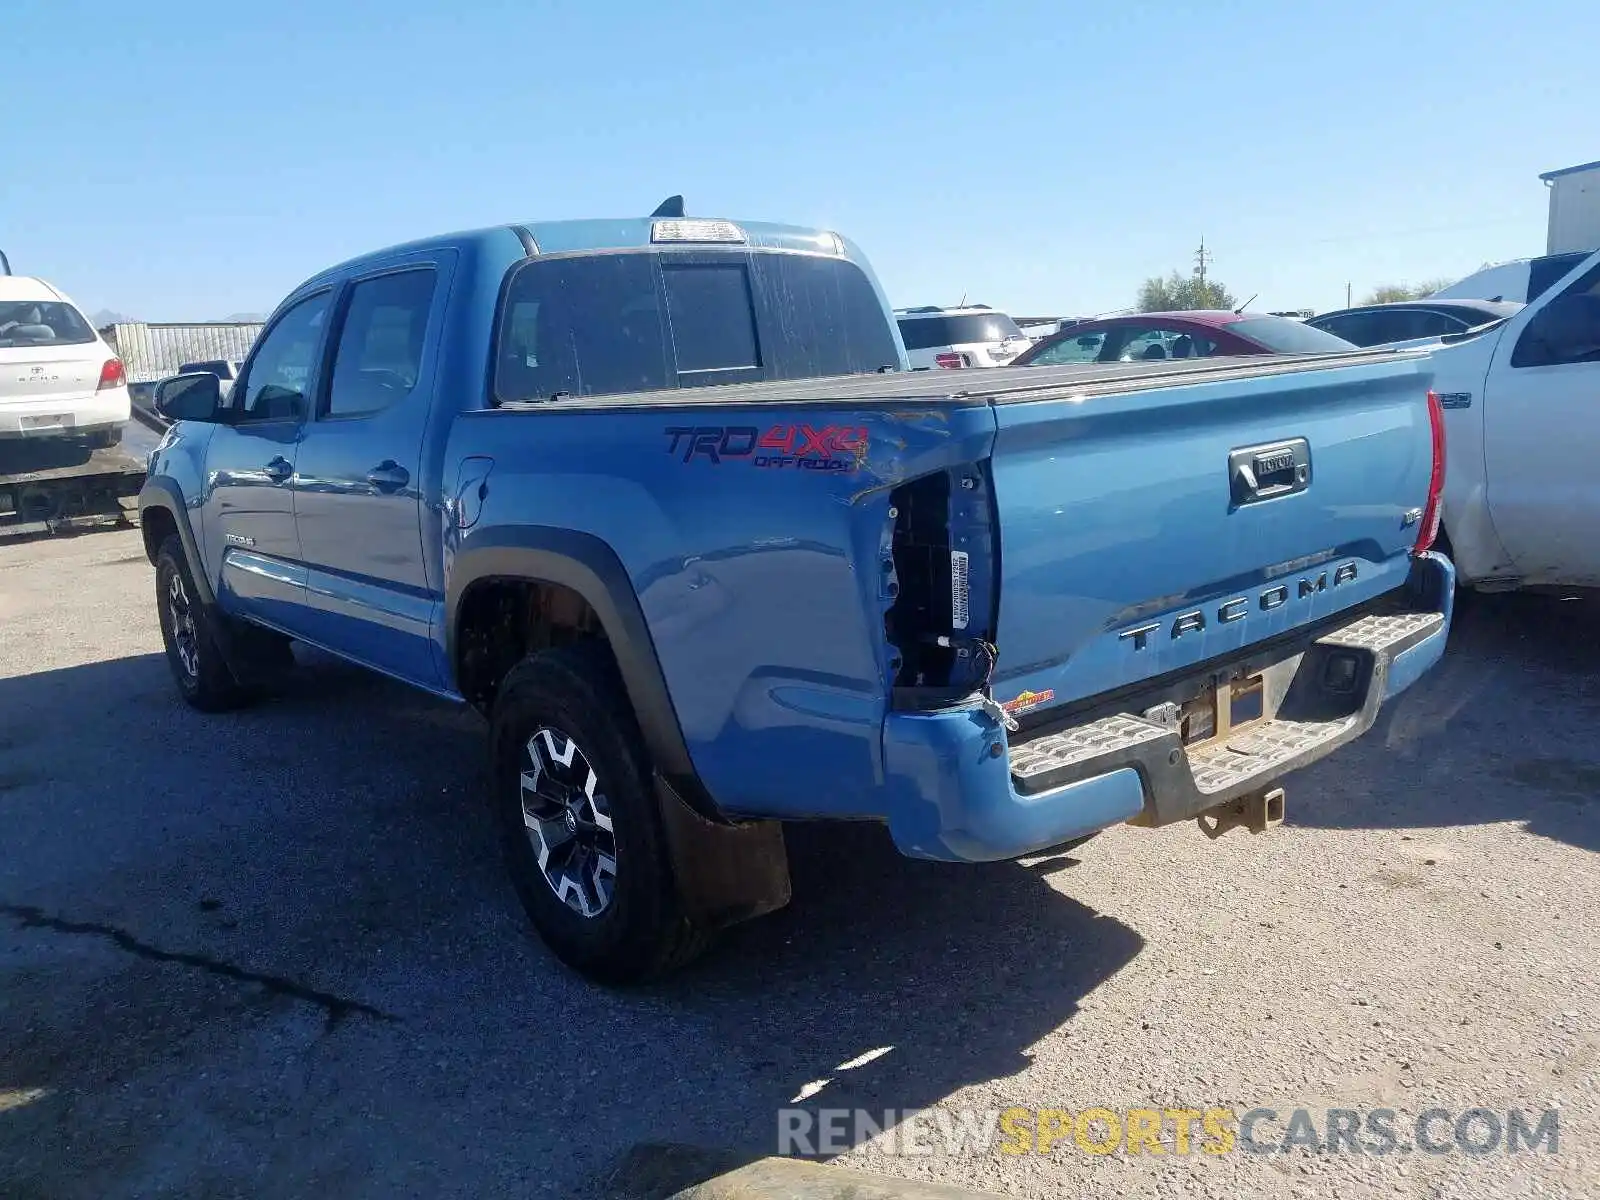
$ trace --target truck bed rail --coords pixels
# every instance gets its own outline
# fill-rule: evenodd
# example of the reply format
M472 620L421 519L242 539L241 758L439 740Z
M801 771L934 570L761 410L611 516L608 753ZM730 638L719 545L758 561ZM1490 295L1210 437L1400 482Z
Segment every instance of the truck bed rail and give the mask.
M1123 363L1091 363L1054 366L918 370L661 390L652 392L507 401L498 406L505 411L529 411L834 404L843 405L974 403L1008 404L1069 397L1088 397L1195 384L1241 380L1421 358L1418 352L1387 349L1370 349L1340 353L1305 355L1264 355Z

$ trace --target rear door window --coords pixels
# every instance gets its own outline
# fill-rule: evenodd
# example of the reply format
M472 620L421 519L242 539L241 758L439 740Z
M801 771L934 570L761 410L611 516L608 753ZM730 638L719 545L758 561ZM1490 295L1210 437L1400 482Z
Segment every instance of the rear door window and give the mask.
M1352 348L1352 340L1289 318L1264 315L1246 318L1230 323L1228 331L1264 346L1269 352L1287 354L1311 354L1347 351Z
M1121 343L1114 356L1117 361L1147 361L1211 356L1216 351L1216 343L1203 335L1191 333L1181 327L1160 325L1131 325L1112 332L1114 337L1121 335ZM1111 361L1106 355L1107 351L1102 353L1101 361Z
M1043 348L1029 360L1028 365L1043 366L1073 363L1085 363L1097 361L1106 338L1104 331L1095 333L1069 334L1053 344Z
M850 261L823 256L770 252L695 251L620 252L531 259L515 268L506 289L496 348L496 394L500 401L627 393L763 379L788 379L870 372L900 364L891 328L869 279Z
M1458 316L1443 312L1421 309L1418 313L1416 328L1420 331L1410 336L1419 337L1436 337L1461 332L1470 326L1470 322Z
M1316 318L1306 323L1312 327L1319 329L1359 346L1369 345L1379 338L1372 338L1368 315L1360 313L1349 313Z
M434 269L404 270L359 281L352 287L338 343L326 404L327 416L344 417L375 413L409 396L418 383L435 283Z
M1441 336L1460 331L1465 327L1462 322L1446 314L1426 309L1396 309L1370 314L1374 329L1378 336L1371 344Z
M1439 336L1460 331L1466 327L1462 321L1445 313L1426 309L1394 308L1347 313L1316 318L1307 324L1358 346L1373 346L1391 342Z

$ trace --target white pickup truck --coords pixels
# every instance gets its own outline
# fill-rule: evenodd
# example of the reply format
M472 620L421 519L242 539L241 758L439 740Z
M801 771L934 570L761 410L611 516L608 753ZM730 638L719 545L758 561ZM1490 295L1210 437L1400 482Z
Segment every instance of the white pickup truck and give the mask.
M1462 582L1487 591L1539 585L1600 586L1600 254L1590 254L1526 308L1481 332L1446 336L1432 355L1436 390L1443 410L1450 453L1443 508L1444 534Z

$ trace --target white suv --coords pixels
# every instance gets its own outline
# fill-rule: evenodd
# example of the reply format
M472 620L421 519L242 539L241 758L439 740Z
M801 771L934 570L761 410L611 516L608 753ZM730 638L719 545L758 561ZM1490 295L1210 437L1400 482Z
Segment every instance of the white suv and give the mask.
M70 299L40 279L0 274L0 438L84 438L96 446L116 445L130 416L130 401L123 364Z
M941 368L990 367L1007 365L1033 342L1007 314L979 305L952 308L929 306L895 310L895 315L912 369Z

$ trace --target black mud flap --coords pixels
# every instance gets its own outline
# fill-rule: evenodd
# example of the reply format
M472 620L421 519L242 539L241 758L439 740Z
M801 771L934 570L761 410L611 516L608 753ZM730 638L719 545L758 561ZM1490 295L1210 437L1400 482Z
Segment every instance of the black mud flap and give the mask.
M766 821L725 824L710 821L691 808L666 781L656 776L656 792L666 830L679 896L686 916L699 925L717 929L761 916L787 906L792 894L786 848L780 822Z

